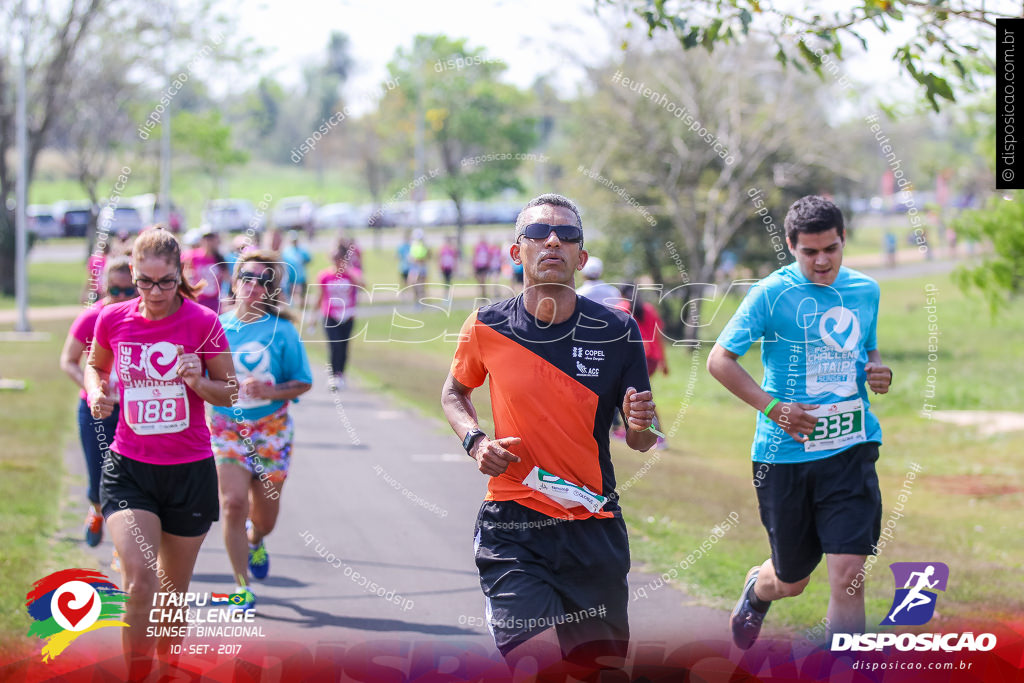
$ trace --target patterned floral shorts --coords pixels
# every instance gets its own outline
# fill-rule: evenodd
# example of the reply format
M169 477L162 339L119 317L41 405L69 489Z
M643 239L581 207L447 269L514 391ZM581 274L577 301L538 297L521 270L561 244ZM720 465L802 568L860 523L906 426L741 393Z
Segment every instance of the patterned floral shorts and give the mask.
M254 420L245 420L215 412L211 414L210 423L211 441L217 465L235 463L248 469L255 479L266 473L270 481L283 482L287 477L294 434L294 425L285 405L270 415Z

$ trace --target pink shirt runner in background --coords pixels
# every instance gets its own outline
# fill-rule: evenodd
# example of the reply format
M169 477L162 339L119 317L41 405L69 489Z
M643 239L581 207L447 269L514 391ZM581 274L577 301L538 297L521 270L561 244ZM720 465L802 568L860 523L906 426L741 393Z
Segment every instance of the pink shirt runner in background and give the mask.
M102 303L97 302L83 310L73 322L69 332L72 337L82 343L85 347L84 355L87 357L93 340L95 324L99 314L103 307ZM80 392L80 398L84 399L88 396L83 388Z
M106 256L102 254L91 254L87 262L88 290L99 297L102 289L103 273L106 261Z
M340 322L344 322L353 317L359 288L354 284L350 273L354 273L357 279L360 275L360 271L351 267L340 273L333 268L322 270L318 277L318 283L323 289L321 307L321 311L324 316Z
M457 260L457 251L453 246L446 244L441 246L439 254L439 264L441 269L450 271L454 270Z
M220 262L213 256L208 255L203 248L195 248L183 253L182 262L191 269L192 276L189 283L194 285L200 280L206 281L203 289L197 293L197 299L199 303L216 312L219 310L221 282Z
M96 322L94 341L114 354L114 365L120 380L121 412L111 448L120 455L137 461L161 465L183 464L213 456L203 400L177 376L178 357L176 346L181 345L186 353L198 353L205 374L207 360L229 349L221 324L214 312L188 299L184 300L178 311L160 320L148 320L138 313L140 298L103 307Z

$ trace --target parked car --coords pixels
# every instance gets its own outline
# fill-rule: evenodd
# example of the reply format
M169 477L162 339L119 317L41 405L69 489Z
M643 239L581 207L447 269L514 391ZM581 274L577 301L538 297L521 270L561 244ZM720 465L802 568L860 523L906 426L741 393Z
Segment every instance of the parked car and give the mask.
M273 212L273 223L275 227L281 230L299 229L304 230L311 236L313 232L316 206L308 197L289 197L281 200L277 203Z
M451 200L428 200L420 203L418 216L420 225L433 226L453 226L457 221L457 213L455 203Z
M157 194L149 193L126 199L125 204L138 210L144 226L148 226L161 223L168 227L171 232L178 234L185 228L184 216L174 202L170 202L170 214L166 215L160 203Z
M202 222L210 227L216 232L243 232L253 228L257 233L265 228L266 222L265 217L257 211L252 202L242 199L215 199L208 203L202 217Z
M408 201L386 203L377 209L368 217L367 224L371 227L414 227L418 224L416 206L414 202Z
M97 225L97 231L105 232L109 235L136 234L142 231L144 225L141 215L135 207L129 206L117 206L107 205L100 210Z
M59 222L55 218L51 207L47 205L29 205L26 211L27 223L29 232L34 233L37 237L45 239L64 236L63 229Z
M315 211L314 218L314 226L316 230L352 228L357 226L356 220L358 216L357 209L350 204L344 203L332 203L320 207Z
M86 235L89 225L96 213L95 207L88 200L76 200L74 201L59 201L53 205L53 215L60 225L64 236L69 237L82 237Z

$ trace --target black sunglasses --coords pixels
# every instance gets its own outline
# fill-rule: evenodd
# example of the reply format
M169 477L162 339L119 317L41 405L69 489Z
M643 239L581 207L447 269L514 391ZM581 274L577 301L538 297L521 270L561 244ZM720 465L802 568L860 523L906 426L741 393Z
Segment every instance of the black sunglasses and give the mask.
M274 277L273 273L268 272L258 273L250 271L241 271L239 274L239 280L242 281L257 283L264 287L268 287L273 283Z
M136 287L132 286L122 287L112 286L107 289L108 294L115 297L123 295L131 297L135 295L137 291Z
M571 225L551 225L543 223L533 223L526 226L519 235L535 240L540 239L546 239L553 230L560 241L567 242L580 242L584 239L582 230L579 226Z

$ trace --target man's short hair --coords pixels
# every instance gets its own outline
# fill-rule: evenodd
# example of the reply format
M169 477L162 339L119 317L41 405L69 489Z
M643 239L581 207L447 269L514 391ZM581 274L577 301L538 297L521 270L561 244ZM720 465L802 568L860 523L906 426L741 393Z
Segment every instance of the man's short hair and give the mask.
M844 239L844 220L841 210L831 201L823 197L814 195L809 195L801 198L792 204L785 217L784 225L788 242L791 246L796 244L799 233L811 234L825 232L835 228L839 237Z
M515 239L518 240L527 224L525 216L527 209L538 206L547 205L560 207L568 209L574 214L576 225L582 229L582 223L579 210L576 204L571 200L564 196L553 193L546 193L536 197L528 202L519 213L515 227Z

